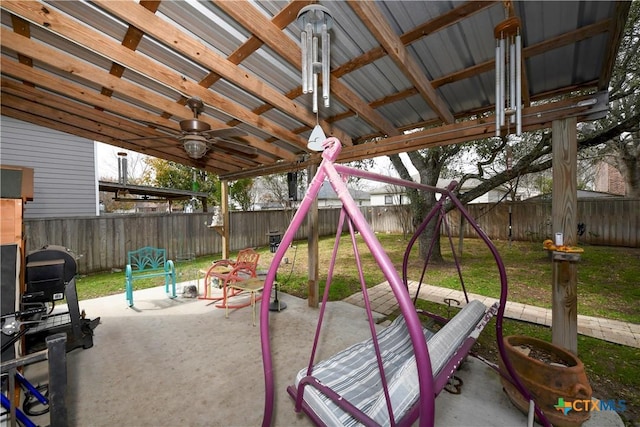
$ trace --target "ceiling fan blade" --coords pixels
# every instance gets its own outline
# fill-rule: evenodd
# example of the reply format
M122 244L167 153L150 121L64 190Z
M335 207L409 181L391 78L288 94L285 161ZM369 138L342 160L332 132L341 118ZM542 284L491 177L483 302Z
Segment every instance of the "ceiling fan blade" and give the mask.
M165 136L145 137L127 138L121 140L129 142L132 141L149 140L170 139L174 139L174 141L177 137L178 136L169 135Z
M154 130L165 131L174 133L178 133L180 131L179 130L173 127L153 122L146 121L142 121L140 122L151 128Z
M221 148L222 149L228 148L230 150L241 153L245 155L252 156L257 156L258 153L256 148L243 143L234 141L228 139L216 138L210 141L212 146Z
M235 128L227 128L223 129L218 129L208 130L200 133L203 135L213 138L220 138L225 139L223 138L238 137L246 136L249 134L241 129Z

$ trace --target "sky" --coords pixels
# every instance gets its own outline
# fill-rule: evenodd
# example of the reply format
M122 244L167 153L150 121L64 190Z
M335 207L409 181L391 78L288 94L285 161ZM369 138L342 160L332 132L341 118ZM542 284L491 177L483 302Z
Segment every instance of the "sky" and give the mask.
M114 181L118 181L118 153L123 152L127 153L128 160L128 168L133 167L130 165L135 165L141 163L134 160L137 159L142 159L145 155L132 151L123 149L119 147L113 146L99 142L96 142L98 176L100 180ZM139 176L142 172L142 170L134 170L129 172L129 176ZM141 169L139 166L137 169Z

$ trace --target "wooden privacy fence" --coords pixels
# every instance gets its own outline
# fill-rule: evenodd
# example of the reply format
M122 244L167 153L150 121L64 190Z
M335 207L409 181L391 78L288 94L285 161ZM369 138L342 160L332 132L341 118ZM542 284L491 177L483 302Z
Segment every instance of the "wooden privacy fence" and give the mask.
M607 199L580 199L577 204L577 222L582 230L582 235L578 235L578 243L583 244L631 247L640 247L640 199L623 198ZM511 236L513 240L541 242L545 239L551 238L556 231L564 232L560 230L552 230L551 211L551 201L526 201L522 202L506 202L498 204L470 204L465 207L477 221L481 228L493 239L509 239L509 212L511 212ZM403 232L396 207L371 207L371 223L374 231L396 233ZM452 211L448 216L452 233L457 236L460 226L458 212ZM466 223L463 228L465 236L470 237L476 235Z
M577 201L577 215L578 231L582 233L578 238L578 244L635 247L640 246L640 199L617 198L615 199L583 199ZM551 211L551 202L529 202L525 201L496 204L472 204L467 207L472 216L477 219L483 230L493 239L509 239L509 213L511 209L511 227L513 240L527 240L541 243L544 239L551 238L555 232L565 232L561 230L552 230ZM451 222L456 235L459 228L457 216ZM469 236L472 232L469 226L465 225L464 230L465 236Z
M167 214L108 215L97 217L82 217L51 219L25 219L26 251L30 252L49 244L61 245L70 249L78 256L78 272L83 274L125 267L127 252L146 246L150 246L167 249L168 258L178 261L209 255L218 257L222 250L222 238L210 225L212 218L211 213ZM283 234L290 221L292 211L271 210L267 211L230 212L230 250L234 251L248 247L263 247L269 245L269 232L279 232ZM340 209L319 209L319 235L334 235L339 217ZM297 233L296 239L307 239L306 223Z
M218 256L221 252L221 238L209 225L211 221L211 213L172 214L149 214L51 219L25 219L24 224L28 252L49 244L63 245L79 255L78 270L82 274L125 267L126 252L145 246L165 248L169 257L177 261L204 256ZM586 244L635 247L640 246L640 199L618 198L578 200L578 223L584 225L584 232L579 238L579 243ZM493 239L509 239L509 211L511 208L512 239L541 242L556 231L551 229L551 201L490 204L473 204L466 206L485 232ZM230 250L235 251L248 247L264 247L269 245L269 231L284 233L290 221L291 211L268 210L245 212L230 212ZM387 233L402 233L402 221L398 206L361 207L374 232ZM319 209L319 236L334 235L341 209ZM454 236L459 232L459 216L453 211L448 217ZM307 239L306 223L297 233L296 240ZM463 232L468 238L474 235L466 223Z

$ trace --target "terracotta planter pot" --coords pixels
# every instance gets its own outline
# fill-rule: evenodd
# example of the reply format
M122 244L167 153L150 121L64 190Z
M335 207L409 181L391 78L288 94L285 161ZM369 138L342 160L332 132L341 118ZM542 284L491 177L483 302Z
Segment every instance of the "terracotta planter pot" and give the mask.
M586 410L580 411L570 410L566 414L555 408L560 397L566 402L572 402L576 400L591 400L592 391L586 375L583 363L574 355L568 351L545 341L525 336L508 336L504 338L506 353L521 381L531 394L536 402L547 418L554 426L569 427L579 426L590 418L590 412ZM528 413L529 404L511 382L506 378L501 378L502 384L508 396L515 406L524 413ZM500 359L500 370L505 373L504 364ZM526 355L521 349L530 349L530 354ZM583 409L586 405L579 405Z

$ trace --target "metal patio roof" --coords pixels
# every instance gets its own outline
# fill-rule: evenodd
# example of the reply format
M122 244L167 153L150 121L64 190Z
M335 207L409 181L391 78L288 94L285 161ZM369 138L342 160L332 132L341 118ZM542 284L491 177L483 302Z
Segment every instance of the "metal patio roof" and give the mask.
M295 170L319 159L306 148L307 140L316 122L309 95L302 95L300 33L295 17L310 1L61 1L1 1L1 25L2 114L50 128L204 169L228 179ZM553 120L574 115L580 120L601 116L608 106L606 92L630 3L610 1L374 1L320 1L330 12L335 23L331 31L331 106L319 110L319 120L326 134L337 136L345 144L340 160L349 161L481 138L495 134L494 28L510 10L522 21L524 130L548 127ZM202 161L189 158L177 138L143 140L139 137L167 136L166 127L179 132L179 120L193 118L185 100L196 95L206 103L201 118L215 128L238 127L250 134L242 140L257 149L257 156L247 157L214 149ZM425 127L422 131L405 135L404 131Z

